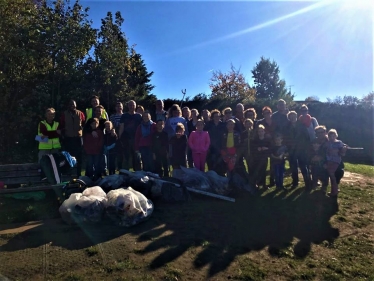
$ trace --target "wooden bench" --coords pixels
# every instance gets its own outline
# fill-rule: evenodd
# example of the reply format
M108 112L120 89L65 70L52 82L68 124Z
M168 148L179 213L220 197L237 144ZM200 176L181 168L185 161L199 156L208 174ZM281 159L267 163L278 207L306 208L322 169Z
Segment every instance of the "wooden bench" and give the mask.
M41 181L40 174L40 165L37 163L29 163L25 164L18 164L0 165L0 181L5 185L3 189L0 189L0 194L9 193L14 193L32 191L49 190L53 188L53 186L59 186L62 184L52 185L46 181ZM70 181L73 177L70 175L62 175L62 182ZM18 187L27 187L20 189Z

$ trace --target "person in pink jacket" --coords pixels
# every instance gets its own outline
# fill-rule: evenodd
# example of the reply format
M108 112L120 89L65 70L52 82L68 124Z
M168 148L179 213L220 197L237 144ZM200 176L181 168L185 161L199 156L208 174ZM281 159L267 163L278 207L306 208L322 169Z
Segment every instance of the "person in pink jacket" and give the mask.
M207 131L203 131L204 124L203 120L199 119L196 124L196 131L191 132L188 142L190 149L191 147L194 166L201 171L205 172L205 163L208 149L210 145L210 139L209 135Z

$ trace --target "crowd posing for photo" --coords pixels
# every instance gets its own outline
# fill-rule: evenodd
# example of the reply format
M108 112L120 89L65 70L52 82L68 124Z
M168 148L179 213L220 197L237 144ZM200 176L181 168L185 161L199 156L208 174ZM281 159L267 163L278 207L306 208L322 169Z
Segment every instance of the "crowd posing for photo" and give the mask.
M299 184L298 169L301 173L307 190L315 189L320 185L323 192L327 191L329 180L332 186L328 196L336 197L339 192L338 184L344 173L342 159L348 147L338 139L337 131L318 124L317 120L308 113L308 107L302 104L300 113L288 110L286 102L282 99L277 102L277 111L273 113L270 107L264 106L261 112L262 118L258 118L255 108L245 109L242 103L237 104L234 111L229 107L222 110L215 109L211 111L204 109L200 114L198 110L173 104L167 112L161 99L156 101L156 111L150 112L132 100L126 103L128 109L126 113L121 102L116 102L115 113L109 117L104 107L100 105L98 96L91 96L91 107L87 108L85 114L77 109L75 100L71 100L66 111L62 113L59 122L55 121L55 110L51 108L46 109L46 120L39 122L38 133L43 141L39 143L39 162L43 155L53 153L61 149L60 139L63 149L78 159L77 176L81 176L83 152L86 160L85 175L95 180L103 175L112 174L121 169L143 170L155 173L163 177L169 177L171 168L174 174L182 167L194 167L200 171L211 170L222 176L227 176L238 170L244 171L250 183L257 188L267 189L274 186L278 189L284 189L285 160L289 162L292 180L291 188L296 188ZM270 182L267 186L266 172L270 160Z

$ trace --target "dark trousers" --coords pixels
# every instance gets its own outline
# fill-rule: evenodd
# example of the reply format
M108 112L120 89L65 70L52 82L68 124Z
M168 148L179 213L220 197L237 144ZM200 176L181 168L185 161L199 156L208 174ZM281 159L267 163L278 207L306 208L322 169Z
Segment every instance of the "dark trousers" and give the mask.
M123 142L124 162L124 167L127 171L128 170L132 167L134 171L138 171L141 170L141 165L140 160L138 156L135 152L134 145L134 140L127 140ZM131 159L131 163L130 165L130 161Z
M266 172L268 161L268 157L258 157L253 160L252 171L250 174L251 182L254 185L265 186L266 184Z
M194 167L192 153L192 151L189 146L187 149L187 158L188 166L189 168L193 168Z
M112 152L108 153L106 155L107 160L108 168L109 175L115 174L116 164L116 154Z
M283 187L284 173L285 167L284 163L280 163L276 164L273 163L274 178L276 187L278 188L282 188Z
M94 155L90 154L86 154L86 171L85 175L91 178L93 178L92 177L96 179L100 177L102 169L101 168L102 154L96 154Z
M160 176L169 177L169 167L168 162L167 155L155 154L154 167L154 172Z
M70 155L75 157L77 161L76 167L77 171L77 177L81 176L82 166L82 161L83 157L82 156L83 152L82 139L81 137L65 137L63 141L63 146L64 150L68 152Z
M293 152L294 153L290 153L288 159L291 172L292 182L293 185L298 185L299 181L298 176L298 163L296 154Z
M124 152L121 140L117 140L115 148L114 148L116 152L117 166L118 170L122 169L123 162L124 158Z
M149 146L145 146L143 147L139 147L139 153L140 151L143 167L143 171L153 172L153 157L151 149Z
M308 160L305 151L303 151L297 153L297 159L299 167L305 183L305 187L310 188L311 182L311 177L308 165Z
M206 161L208 166L208 170L212 170L214 171L219 175L224 176L226 171L225 163L223 162L221 154L219 150L214 147L211 146L208 152Z
M320 178L322 182L324 182L328 181L328 175L327 175L325 170L322 166L317 164L315 165L312 164L311 166L311 170L312 186L313 188L317 187L318 183L318 181Z
M270 179L270 186L273 186L275 184L274 175L275 174L274 171L274 166L273 161L274 161L270 156L270 165L269 169Z

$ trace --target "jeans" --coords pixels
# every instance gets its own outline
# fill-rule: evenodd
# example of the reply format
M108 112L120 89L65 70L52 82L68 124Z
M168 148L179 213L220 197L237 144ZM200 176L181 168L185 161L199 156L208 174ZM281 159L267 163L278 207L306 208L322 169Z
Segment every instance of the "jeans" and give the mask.
M125 164L124 165L124 169L128 170L132 167L134 171L138 171L141 170L141 165L137 155L135 152L134 145L134 140L130 140L132 139L124 141L122 145L124 154L124 160ZM130 158L132 161L131 165L130 163Z
M155 153L154 168L154 172L160 176L169 177L169 166L168 162L167 155L162 155Z
M92 155L93 154L90 154L86 155L86 173L85 175L91 178L93 177L95 178L99 178L101 175L101 169L100 165L102 160L102 154L98 154Z
M306 189L307 188L310 188L311 182L311 177L308 165L308 160L305 151L303 151L297 153L297 158L298 164L304 180Z
M143 147L139 147L139 152L140 152L143 165L143 171L153 172L153 157L151 149L149 146L145 146Z

